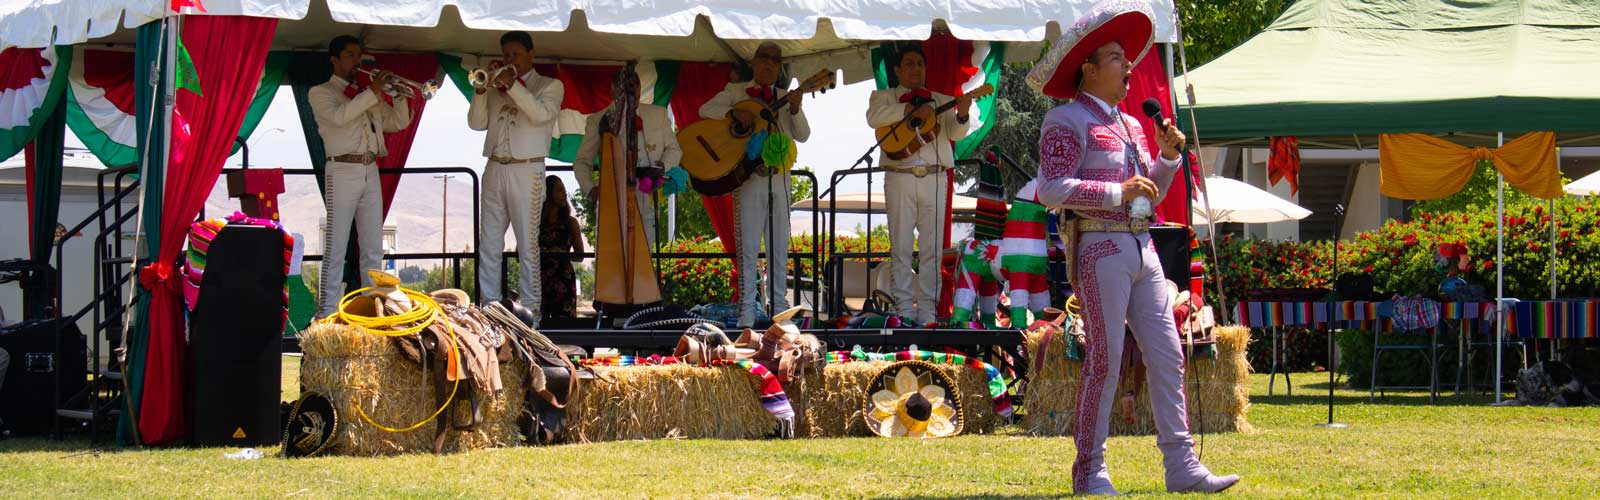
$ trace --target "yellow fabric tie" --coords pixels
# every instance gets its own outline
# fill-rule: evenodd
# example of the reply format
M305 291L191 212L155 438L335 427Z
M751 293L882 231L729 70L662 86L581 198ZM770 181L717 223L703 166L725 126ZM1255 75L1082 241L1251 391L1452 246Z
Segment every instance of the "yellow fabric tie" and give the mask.
M1381 192L1388 197L1413 200L1428 200L1442 198L1459 192L1471 178L1479 161L1490 161L1509 183L1523 192L1540 199L1552 199L1562 195L1561 178L1555 150L1555 134L1551 132L1530 132L1497 148L1468 148L1431 135L1413 133L1380 135Z

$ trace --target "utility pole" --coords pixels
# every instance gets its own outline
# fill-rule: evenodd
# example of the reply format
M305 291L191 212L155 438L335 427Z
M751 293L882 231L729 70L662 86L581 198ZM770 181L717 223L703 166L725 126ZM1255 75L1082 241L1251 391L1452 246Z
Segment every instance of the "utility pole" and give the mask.
M434 175L433 177L441 179L441 190L442 194L441 215L442 222L441 239L441 254L443 254L448 253L447 245L448 235L448 182L453 175L450 174ZM445 279L449 266L449 258L443 255L441 255L441 279Z

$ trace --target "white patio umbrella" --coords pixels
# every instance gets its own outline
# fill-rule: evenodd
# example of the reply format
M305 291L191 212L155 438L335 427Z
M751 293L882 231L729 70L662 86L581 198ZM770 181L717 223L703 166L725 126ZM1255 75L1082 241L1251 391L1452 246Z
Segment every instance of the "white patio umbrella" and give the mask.
M1270 193L1240 181L1221 177L1207 177L1205 181L1206 191L1212 194L1210 201L1210 208L1216 215L1217 222L1256 223L1269 223L1303 219L1311 215L1311 211ZM1200 194L1201 199L1194 203L1192 210L1195 225L1208 224L1209 219L1206 212L1205 194Z
M869 193L864 192L844 193L838 194L835 209L839 214L866 214L870 205L870 213L875 214L886 213L887 203L883 191ZM952 211L956 214L971 214L977 211L977 199L957 194L952 197ZM814 205L812 200L806 199L793 203L790 208L795 210L828 212L830 207L830 199L821 197Z
M1566 185L1563 190L1568 194L1579 196L1590 196L1600 194L1600 172L1595 172Z

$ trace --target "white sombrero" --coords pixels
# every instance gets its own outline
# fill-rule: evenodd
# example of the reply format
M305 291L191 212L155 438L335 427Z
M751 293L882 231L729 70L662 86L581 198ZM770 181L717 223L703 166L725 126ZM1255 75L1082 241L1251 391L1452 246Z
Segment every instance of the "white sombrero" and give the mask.
M1135 0L1107 0L1097 5L1064 32L1048 53L1036 64L1026 77L1027 83L1037 91L1058 99L1071 99L1078 93L1077 76L1083 63L1099 48L1111 42L1117 42L1122 46L1131 62L1136 66L1154 42L1154 17L1146 2Z

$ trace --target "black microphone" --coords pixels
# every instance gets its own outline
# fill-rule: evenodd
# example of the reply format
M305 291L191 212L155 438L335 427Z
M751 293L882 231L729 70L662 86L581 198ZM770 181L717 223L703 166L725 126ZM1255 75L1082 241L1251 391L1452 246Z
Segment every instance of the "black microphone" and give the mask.
M1142 109L1145 114L1150 117L1158 131L1164 130L1163 122L1164 118L1160 104L1155 98L1148 98L1142 102ZM1186 155L1188 146L1187 140L1180 147L1180 155Z
M1161 107L1158 101L1154 98L1147 98L1142 104L1142 109L1145 114L1152 119L1155 125L1158 129L1162 128L1163 116Z

